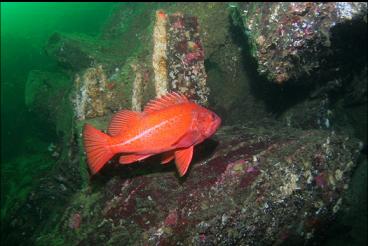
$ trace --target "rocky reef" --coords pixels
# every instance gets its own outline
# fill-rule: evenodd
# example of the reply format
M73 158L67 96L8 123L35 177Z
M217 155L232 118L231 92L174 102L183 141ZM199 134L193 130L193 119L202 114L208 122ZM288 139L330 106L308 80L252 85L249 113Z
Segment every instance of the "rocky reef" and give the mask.
M356 200L366 200L366 192L361 189L366 164L367 78L366 52L366 3L138 3L134 5L123 3L116 7L99 36L91 37L76 34L54 33L46 44L45 50L60 66L60 72L34 71L28 76L25 101L30 111L35 112L41 121L46 120L55 128L59 139L50 145L40 169L42 173L29 189L17 189L15 183L7 183L6 189L22 192L22 198L12 204L8 198L6 213L2 210L4 245L197 245L294 245L299 244L314 245L325 241L330 225L357 204ZM180 91L198 103L206 105L221 116L223 125L213 138L196 147L193 162L185 178L179 177L173 164L160 165L157 156L132 165L119 165L115 158L94 178L89 175L82 143L82 126L87 122L104 131L113 113L123 109L141 110L147 101L168 91ZM27 164L36 166L43 158L35 155ZM8 168L6 172L16 172L17 169Z
M27 81L25 87L25 104L32 113L47 124L47 122L54 125L59 125L61 117L66 117L65 110L69 100L68 96L70 92L71 87L69 83L69 77L65 74L61 73L57 73L47 72L38 70L34 70L29 73ZM59 101L55 100L55 97L59 99Z
M203 105L207 104L209 91L206 85L206 74L204 66L204 52L201 41L199 31L199 25L196 17L186 16L179 12L168 16L161 10L156 12L156 21L153 36L154 48L152 61L155 75L156 95L160 96L164 94L168 91L176 91L185 95L192 100Z
M170 90L178 91L182 93L192 100L203 105L208 103L209 90L206 84L207 80L207 76L205 71L204 62L205 54L199 32L200 27L197 18L192 16L186 16L179 12L170 16L169 17L169 23L168 32L169 36L168 49L168 65Z
M103 169L102 176L94 178L93 183L102 182L102 187L91 187L76 193L75 198L67 208L53 235L48 235L38 239L42 242L51 238L74 245L87 244L100 244L115 245L121 243L135 245L175 245L177 241L184 245L218 244L223 245L251 244L264 245L271 243L290 242L312 242L315 231L319 228L324 228L339 210L342 205L341 194L348 189L349 179L360 151L358 141L342 135L338 136L324 131L313 130L305 131L287 128L256 128L239 125L222 128L216 135L214 140L206 142L197 148L194 155L195 161L187 177L180 179L176 173L175 165L160 165L155 157L142 163L123 167L115 163Z
M330 67L333 54L337 52L334 41L335 30L344 26L348 27L354 25L358 22L362 22L366 23L367 7L367 3L351 3L333 2L327 3L298 2L294 3L272 3L268 4L256 3L243 3L238 5L239 9L239 14L234 18L240 18L243 24L243 28L249 39L251 54L257 61L259 73L267 77L270 81L280 84L290 80L295 82L306 83L307 81L301 79L309 76L314 73L320 73L327 72L334 73L338 67ZM237 8L237 5L233 5L232 8ZM328 67L329 71L323 71Z

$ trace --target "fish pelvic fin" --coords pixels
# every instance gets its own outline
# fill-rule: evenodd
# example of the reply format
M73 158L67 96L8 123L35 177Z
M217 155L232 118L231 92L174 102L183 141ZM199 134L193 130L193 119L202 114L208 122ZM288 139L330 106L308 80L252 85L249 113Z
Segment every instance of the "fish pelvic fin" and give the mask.
M105 134L92 126L88 124L84 124L83 135L84 145L87 156L88 164L92 174L93 175L99 171L115 154L111 151L109 141L111 137L109 135Z
M192 146L188 148L175 151L175 160L176 166L179 172L180 177L184 176L188 169L193 156L193 146Z

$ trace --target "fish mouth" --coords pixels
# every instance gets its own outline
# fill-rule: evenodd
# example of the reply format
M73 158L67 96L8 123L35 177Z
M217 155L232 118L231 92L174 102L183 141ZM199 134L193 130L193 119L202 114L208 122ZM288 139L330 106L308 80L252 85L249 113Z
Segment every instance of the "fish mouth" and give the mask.
M222 122L221 118L219 116L217 119L216 125L216 129L218 129L220 126Z
M216 131L220 126L222 122L221 118L220 117L216 115L216 116L213 128L214 130L215 133Z

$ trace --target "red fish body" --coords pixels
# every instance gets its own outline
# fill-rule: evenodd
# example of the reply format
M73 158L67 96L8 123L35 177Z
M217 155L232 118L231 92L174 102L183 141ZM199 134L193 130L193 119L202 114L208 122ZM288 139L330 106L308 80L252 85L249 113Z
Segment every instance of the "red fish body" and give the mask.
M123 110L114 115L108 129L108 134L105 134L89 125L85 125L83 134L85 147L89 166L93 174L97 173L113 156L119 153L122 154L119 160L120 164L127 164L147 158L152 155L163 153L161 162L164 164L169 162L174 159L180 175L181 176L185 175L191 161L193 154L193 147L215 133L222 120L214 113L195 103L190 101L183 95L176 93L172 93L151 101L145 107L143 112L136 112L127 110Z

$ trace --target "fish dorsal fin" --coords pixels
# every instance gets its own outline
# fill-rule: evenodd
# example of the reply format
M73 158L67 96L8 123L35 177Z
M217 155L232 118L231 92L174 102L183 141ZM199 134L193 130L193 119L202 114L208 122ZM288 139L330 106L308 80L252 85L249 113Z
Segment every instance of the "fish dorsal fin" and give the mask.
M174 92L166 94L165 95L159 98L151 100L145 107L144 109L144 113L149 113L153 112L166 108L170 106L189 102L189 101L184 95Z
M141 117L141 113L127 110L122 110L118 112L112 117L112 118L108 128L108 133L112 136L117 136L121 134L127 130L131 126L135 124L139 121Z
M192 146L188 148L175 151L175 160L176 166L179 172L180 177L184 176L188 169L190 163L192 159L193 153L193 146Z

